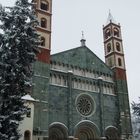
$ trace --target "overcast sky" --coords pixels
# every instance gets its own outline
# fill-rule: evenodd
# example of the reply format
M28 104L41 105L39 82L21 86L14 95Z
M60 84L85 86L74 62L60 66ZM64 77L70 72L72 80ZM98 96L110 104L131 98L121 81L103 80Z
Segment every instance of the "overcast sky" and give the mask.
M123 43L125 53L125 57L127 72L128 83L129 93L130 102L135 101L137 102L140 95L139 93L140 79L140 49L140 15L139 17L140 11L140 0L53 0L53 7L52 30L52 53L54 53L80 46L81 32L83 30L85 35L86 41L86 45L99 57L104 61L104 54L103 39L102 26L106 24L107 19L108 15L110 9L113 16L117 23L121 24ZM16 0L0 0L0 3L5 6L6 5L13 5Z

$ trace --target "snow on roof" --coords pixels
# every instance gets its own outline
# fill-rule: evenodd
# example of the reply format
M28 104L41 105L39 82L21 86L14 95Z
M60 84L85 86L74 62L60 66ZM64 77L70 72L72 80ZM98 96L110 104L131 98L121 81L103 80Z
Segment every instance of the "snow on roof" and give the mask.
M79 126L78 125L86 123L84 124L87 124L88 123L96 127L99 132L99 129L97 125L93 122L89 120L81 120L75 127L75 128Z
M101 76L96 79L100 80L103 80L103 78Z
M52 123L51 123L49 127L51 127L55 125L59 125L65 127L63 128L68 129L66 125L60 122L54 122Z
M73 73L73 71L72 70L68 70L68 73Z
M26 95L21 98L24 100L32 101L35 101L34 97L33 99L29 94Z

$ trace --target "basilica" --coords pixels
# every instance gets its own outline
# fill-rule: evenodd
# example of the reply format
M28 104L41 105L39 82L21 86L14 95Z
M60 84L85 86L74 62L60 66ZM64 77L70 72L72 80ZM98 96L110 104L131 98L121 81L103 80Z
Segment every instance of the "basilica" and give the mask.
M38 55L38 61L33 65L34 72L32 92L31 95L27 95L23 97L27 105L30 109L30 112L26 116L20 127L22 134L21 140L132 140L132 132L129 103L126 71L120 24L116 23L110 12L108 16L107 24L103 26L103 31L105 62L100 59L95 53L86 46L86 40L83 35L78 47L72 46L70 50L65 51L51 55L51 48L56 46L51 46L51 30L52 8L52 0L35 0L36 4L36 13L39 23L37 30L41 37L40 53Z

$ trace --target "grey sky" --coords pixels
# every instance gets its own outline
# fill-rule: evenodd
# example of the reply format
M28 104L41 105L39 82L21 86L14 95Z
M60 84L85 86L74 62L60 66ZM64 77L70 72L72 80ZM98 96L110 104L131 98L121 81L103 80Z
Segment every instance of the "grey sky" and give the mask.
M116 21L121 24L122 30L123 43L125 54L125 58L127 71L128 85L129 90L130 102L134 101L138 101L138 96L140 96L139 92L140 80L140 74L139 76L140 68L140 62L139 64L140 56L140 47L139 43L140 37L140 19L139 15L140 11L140 1L136 0L132 1L133 0L53 0L53 16L52 25L53 23L52 30L52 53L54 53L69 49L76 47L80 45L81 33L82 29L84 32L87 46L98 56L104 61L104 54L103 39L102 28L103 24L105 25L107 18L109 10L110 9L113 16ZM15 0L0 0L1 5L13 5Z

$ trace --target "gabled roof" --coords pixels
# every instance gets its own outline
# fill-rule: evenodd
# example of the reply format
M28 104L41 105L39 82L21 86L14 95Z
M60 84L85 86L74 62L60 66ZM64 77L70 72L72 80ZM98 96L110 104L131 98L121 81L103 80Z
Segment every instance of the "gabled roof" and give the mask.
M55 61L56 62L70 65L79 67L85 69L98 71L110 74L112 75L112 70L98 57L88 48L86 46L83 46L75 48L62 52L51 55L51 61Z

